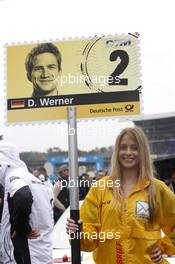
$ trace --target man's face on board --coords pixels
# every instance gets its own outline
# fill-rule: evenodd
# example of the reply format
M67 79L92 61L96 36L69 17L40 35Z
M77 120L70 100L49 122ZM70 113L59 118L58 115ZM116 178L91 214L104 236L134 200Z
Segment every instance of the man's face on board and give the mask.
M34 56L32 73L31 74L31 78L35 91L42 94L49 95L57 89L57 78L59 74L58 65L55 55L51 53L47 52Z

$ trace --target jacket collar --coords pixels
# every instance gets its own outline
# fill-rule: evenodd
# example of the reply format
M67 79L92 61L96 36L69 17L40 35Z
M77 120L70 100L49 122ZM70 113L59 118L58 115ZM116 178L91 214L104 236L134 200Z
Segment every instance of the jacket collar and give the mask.
M133 192L135 192L139 191L143 189L145 189L151 184L150 180L144 180L142 184L142 182L139 178L133 190Z

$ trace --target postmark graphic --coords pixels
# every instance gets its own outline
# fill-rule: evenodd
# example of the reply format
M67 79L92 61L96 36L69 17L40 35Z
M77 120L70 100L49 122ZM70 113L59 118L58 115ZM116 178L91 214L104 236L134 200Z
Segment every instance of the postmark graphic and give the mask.
M77 106L77 118L88 118L107 117L125 115L135 115L140 113L140 90L141 82L140 77L139 52L139 41L137 35L128 34L124 35L105 36L82 39L69 40L56 42L52 42L7 46L7 123L62 120L66 119L67 113L67 106L72 105Z
M97 92L109 92L118 90L122 89L122 85L125 91L124 86L128 87L128 76L126 79L125 77L121 78L120 77L124 72L127 68L129 63L129 52L126 51L128 46L132 45L131 41L130 39L122 38L114 39L109 37L107 40L105 37L96 37L90 41L86 46L83 52L84 61L81 64L81 68L82 74L86 76L85 81L86 85L91 89ZM105 45L105 52L101 53L98 51ZM131 89L130 87L126 89Z

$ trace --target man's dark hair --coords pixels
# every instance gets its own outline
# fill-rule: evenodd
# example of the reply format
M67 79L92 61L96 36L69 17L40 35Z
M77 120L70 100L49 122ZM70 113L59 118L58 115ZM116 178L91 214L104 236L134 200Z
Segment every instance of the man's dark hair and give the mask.
M87 173L83 173L81 176L82 178L86 176L90 177L89 176L89 174Z
M104 170L100 169L96 172L98 173L102 173L101 172L105 174Z
M47 171L44 167L40 167L39 170L39 172L45 175L47 175Z
M105 172L101 169L100 169L96 172Z
M33 68L33 63L35 56L39 55L40 54L48 52L54 54L56 58L58 66L58 70L61 71L61 54L57 47L54 44L50 43L43 43L39 44L31 50L29 54L27 56L25 64L26 69L27 73L28 80L31 81L31 75Z
M174 172L175 174L175 167L172 167L170 171L171 176Z

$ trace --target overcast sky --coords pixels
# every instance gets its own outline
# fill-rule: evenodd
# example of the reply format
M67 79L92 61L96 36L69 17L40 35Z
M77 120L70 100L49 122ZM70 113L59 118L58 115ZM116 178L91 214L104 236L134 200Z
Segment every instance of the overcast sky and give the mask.
M27 151L31 150L44 151L50 147L57 146L63 149L67 149L67 127L66 123L58 124L49 124L13 126L5 127L5 103L4 92L6 88L5 81L5 53L4 44L20 43L35 41L45 41L72 37L72 38L85 36L85 37L104 34L118 34L132 32L140 32L140 36L143 95L143 114L150 114L175 112L175 93L174 80L175 76L174 72L175 52L174 48L175 38L174 29L175 21L173 1L166 0L166 1L157 0L151 1L130 0L120 1L113 0L103 1L96 1L92 0L84 1L48 0L0 0L0 98L1 106L0 117L1 127L5 132L6 136L17 145L20 151ZM88 150L97 147L113 145L116 136L121 127L128 125L120 120L116 119L115 120L81 121L78 125L78 148L84 150Z

